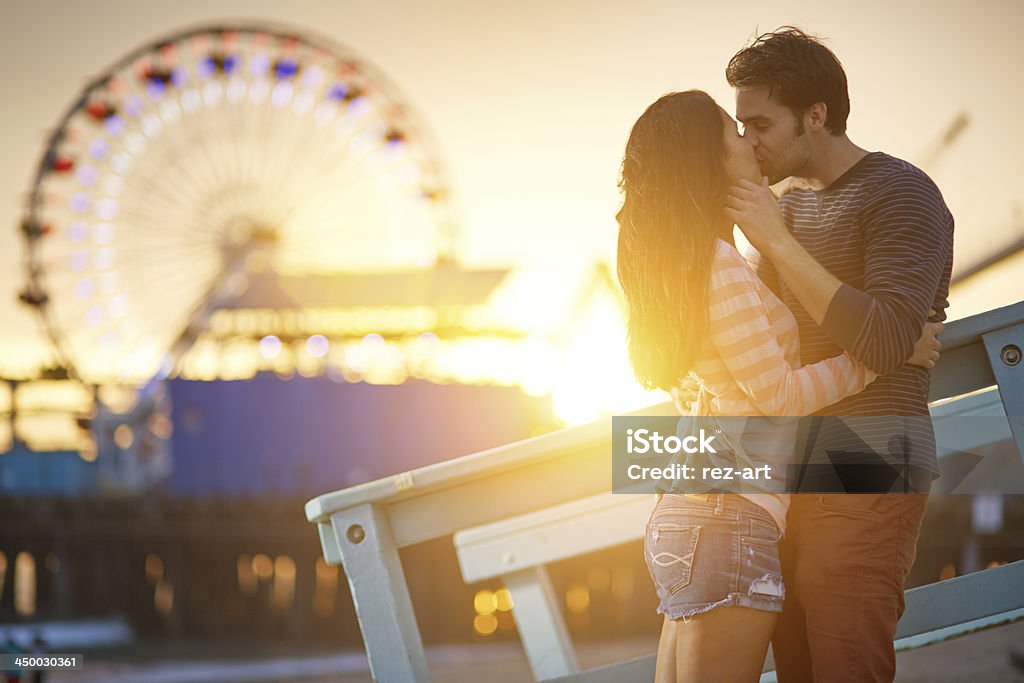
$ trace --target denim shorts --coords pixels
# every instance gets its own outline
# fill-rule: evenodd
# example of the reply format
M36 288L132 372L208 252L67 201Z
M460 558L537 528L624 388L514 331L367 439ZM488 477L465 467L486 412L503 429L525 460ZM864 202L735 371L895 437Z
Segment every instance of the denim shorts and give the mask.
M781 534L771 515L761 507L736 494L685 494L667 493L659 499L648 522L645 535L645 559L660 601L657 611L674 620L688 618L720 606L739 606L781 613L784 596L778 545Z

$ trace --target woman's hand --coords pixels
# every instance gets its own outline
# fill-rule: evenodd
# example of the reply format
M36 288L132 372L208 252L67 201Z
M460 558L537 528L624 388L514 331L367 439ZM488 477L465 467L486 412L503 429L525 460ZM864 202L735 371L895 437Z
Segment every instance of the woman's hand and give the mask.
M677 412L682 416L690 415L699 395L699 385L696 380L689 376L684 376L677 385L671 388L670 393Z
M772 246L790 235L777 202L765 176L760 184L747 180L740 180L731 187L725 201L724 213L727 219L738 225L752 245L763 254L768 255Z

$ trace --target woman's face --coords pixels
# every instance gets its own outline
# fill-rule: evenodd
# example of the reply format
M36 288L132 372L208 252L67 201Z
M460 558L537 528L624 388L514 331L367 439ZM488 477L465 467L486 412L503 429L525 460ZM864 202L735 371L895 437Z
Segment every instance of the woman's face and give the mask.
M748 179L760 183L761 175L752 146L740 135L735 121L724 110L719 108L724 122L723 131L725 150L725 170L731 181L735 182L742 179Z

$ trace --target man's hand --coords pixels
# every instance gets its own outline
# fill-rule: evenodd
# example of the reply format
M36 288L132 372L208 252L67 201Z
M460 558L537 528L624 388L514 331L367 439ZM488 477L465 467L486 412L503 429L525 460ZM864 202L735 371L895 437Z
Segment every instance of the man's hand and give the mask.
M762 254L770 255L771 247L790 235L777 202L768 183L768 178L763 178L761 185L748 180L740 180L731 187L725 201L724 213L727 219L738 225L752 245Z
M933 323L926 321L922 329L922 333L915 345L913 355L907 360L908 364L915 365L929 369L934 368L940 356L941 341L937 338L944 328L944 324L940 322ZM932 309L929 316L933 316L937 313Z
M679 383L670 390L673 402L680 415L691 415L692 409L698 398L699 390L699 385L691 376L685 376Z

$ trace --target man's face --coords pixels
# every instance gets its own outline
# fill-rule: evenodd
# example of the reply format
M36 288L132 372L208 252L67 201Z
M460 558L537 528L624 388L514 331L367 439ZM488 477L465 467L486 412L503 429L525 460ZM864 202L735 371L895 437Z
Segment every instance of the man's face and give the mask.
M801 120L788 108L769 96L770 90L768 86L739 87L736 92L736 117L744 126L744 138L752 145L762 173L774 184L790 176L797 175L807 166L811 156L811 148Z

